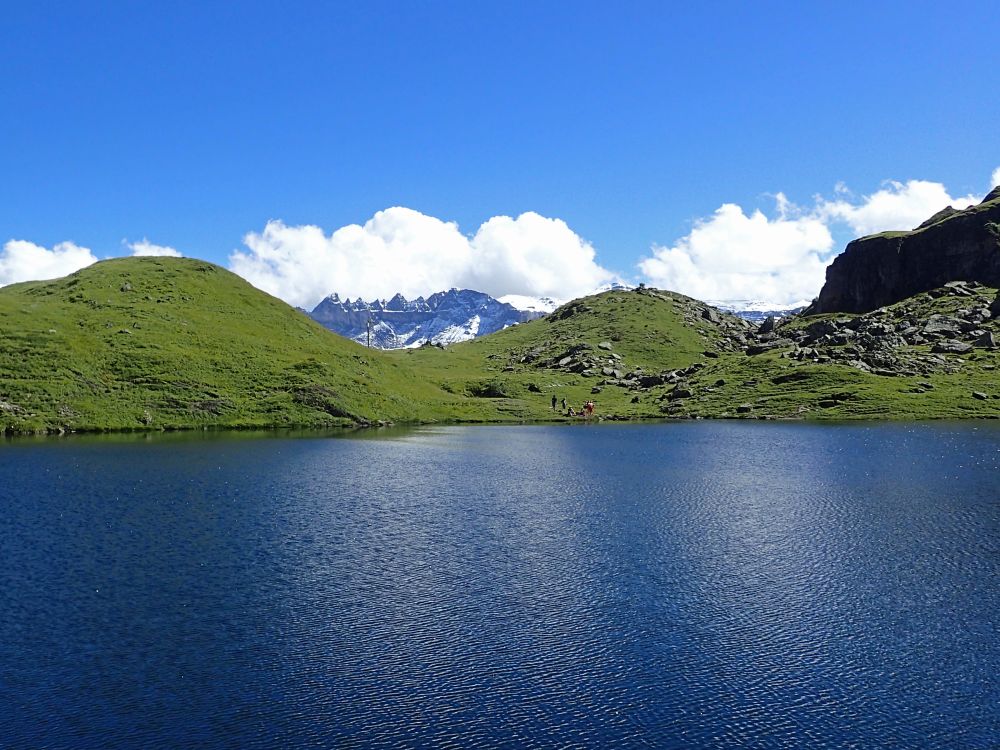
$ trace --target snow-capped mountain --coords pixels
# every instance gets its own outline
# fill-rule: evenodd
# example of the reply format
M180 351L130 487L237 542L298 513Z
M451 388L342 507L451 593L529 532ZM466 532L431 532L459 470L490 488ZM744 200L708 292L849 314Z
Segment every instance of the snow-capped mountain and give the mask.
M725 312L731 313L751 322L761 322L769 317L782 318L797 313L810 303L802 301L789 305L785 305L759 300L725 300L723 301L710 301L706 303Z
M383 349L418 347L426 343L445 344L467 340L545 315L545 311L540 309L523 310L478 291L453 289L409 301L399 293L389 300L341 300L336 293L323 300L309 315L330 330L363 344L367 343L371 324L371 346Z

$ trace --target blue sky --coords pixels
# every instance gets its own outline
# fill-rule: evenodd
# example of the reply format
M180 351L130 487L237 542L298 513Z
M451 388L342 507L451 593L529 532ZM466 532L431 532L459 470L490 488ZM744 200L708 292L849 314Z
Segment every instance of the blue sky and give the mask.
M991 80L997 59L1000 24L992 2L942 3L907 2L816 2L624 3L471 3L467 2L253 3L5 3L0 108L0 242L18 240L49 249L68 241L100 258L130 253L125 242L148 241L229 266L250 231L264 239L269 219L287 229L315 224L329 234L396 206L452 223L468 238L491 218L533 213L561 221L595 253L592 264L629 278L682 279L675 267L659 278L636 265L657 247L693 253L683 241L727 204L780 221L774 195L784 194L795 217L817 216L816 193L833 202L838 183L855 209L895 179L903 196L910 180L942 185L949 197L982 196L1000 162L1000 103ZM859 225L823 214L837 252ZM495 292L562 292L557 283L535 288L508 280L494 284ZM332 282L348 290L353 283L342 263ZM553 257L584 266L576 249ZM391 245L404 254L397 220ZM825 246L810 252L823 260L831 253ZM430 250L413 258L435 262ZM572 282L585 285L596 271Z

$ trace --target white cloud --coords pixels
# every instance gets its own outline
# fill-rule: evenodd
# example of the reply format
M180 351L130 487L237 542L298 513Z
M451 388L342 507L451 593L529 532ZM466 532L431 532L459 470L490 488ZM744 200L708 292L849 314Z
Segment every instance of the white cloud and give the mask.
M948 205L958 209L965 208L981 200L981 196L951 197L943 184L921 180L911 180L905 183L890 181L880 190L864 198L859 202L852 202L846 198L830 201L820 200L817 204L816 213L830 222L841 221L847 224L856 235L863 236L889 230L907 230L912 229Z
M813 298L823 285L825 270L840 247L835 245L834 234L848 231L855 237L886 231L912 229L948 205L961 209L980 201L982 196L968 195L954 198L941 183L919 180L904 182L889 181L877 192L856 198L843 183L836 184L832 201L818 196L811 208L798 207L778 192L773 218L758 210L748 213L738 205L725 204L709 217L696 220L692 232L669 245L653 245L651 257L640 260L638 266L650 283L706 300L765 300L776 305L792 305ZM1000 168L992 174L993 184L1000 184Z
M670 246L652 246L653 256L640 261L639 268L653 285L673 290L704 300L765 300L781 305L792 305L814 297L822 284L829 255L833 249L833 238L826 224L816 216L797 216L783 195L778 194L778 217L768 218L759 210L747 215L739 205L724 204L711 217L697 221L691 232Z
M991 188L993 187L1000 186L1000 166L992 173L991 180Z
M172 247L159 245L150 242L148 239L144 238L141 242L127 243L127 247L132 251L132 255L138 257L159 256L178 257L182 257L181 253Z
M57 243L51 250L24 240L8 240L0 253L0 286L23 281L51 279L61 277L74 272L97 261L90 249L68 242Z
M498 296L505 294L564 297L580 296L613 276L595 262L595 250L561 221L529 212L516 218L497 216L484 223L471 238L461 233L458 226L401 206L380 211L364 224L341 227L327 236L319 226L288 226L280 221L269 221L261 233L249 232L244 239L246 249L232 252L229 268L259 287L295 305L310 308L333 290L346 297L385 298L399 292L410 298L454 287L470 287Z
M595 262L596 253L593 247L571 230L563 220L544 217L534 212L526 212L515 219L508 216L493 217L481 226L471 241L472 261L463 285L484 291L494 296L513 294L570 298L592 292L598 286L611 280L613 275Z

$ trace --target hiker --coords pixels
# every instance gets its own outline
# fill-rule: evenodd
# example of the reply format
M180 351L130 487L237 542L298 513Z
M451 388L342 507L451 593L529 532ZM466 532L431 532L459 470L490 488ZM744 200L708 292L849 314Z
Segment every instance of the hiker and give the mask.
M551 400L551 408L553 411L556 409L557 401L557 396L553 393Z
M573 417L577 416L574 410L573 407L569 407L568 412L568 416Z
M565 397L563 397L561 401L561 406L563 411L566 411L567 407L567 405Z

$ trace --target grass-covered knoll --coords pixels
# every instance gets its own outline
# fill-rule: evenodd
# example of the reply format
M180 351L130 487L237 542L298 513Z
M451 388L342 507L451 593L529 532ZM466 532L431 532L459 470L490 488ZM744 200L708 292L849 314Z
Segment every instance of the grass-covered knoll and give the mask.
M562 418L551 410L551 395L577 408L591 398L598 404L598 415L631 418L664 416L659 404L650 400L645 392L615 383L631 383L639 377L652 377L668 371L682 369L721 353L726 331L745 331L749 325L691 298L670 292L647 289L631 291L612 291L575 300L546 317L442 350L431 346L393 353L431 382L453 393L493 400L504 413L526 419Z
M279 300L256 289L232 273L203 261L169 258L130 258L103 261L60 280L16 284L0 289L0 431L164 428L214 426L336 425L378 420L408 421L451 418L455 398L402 371L397 361L338 337Z

